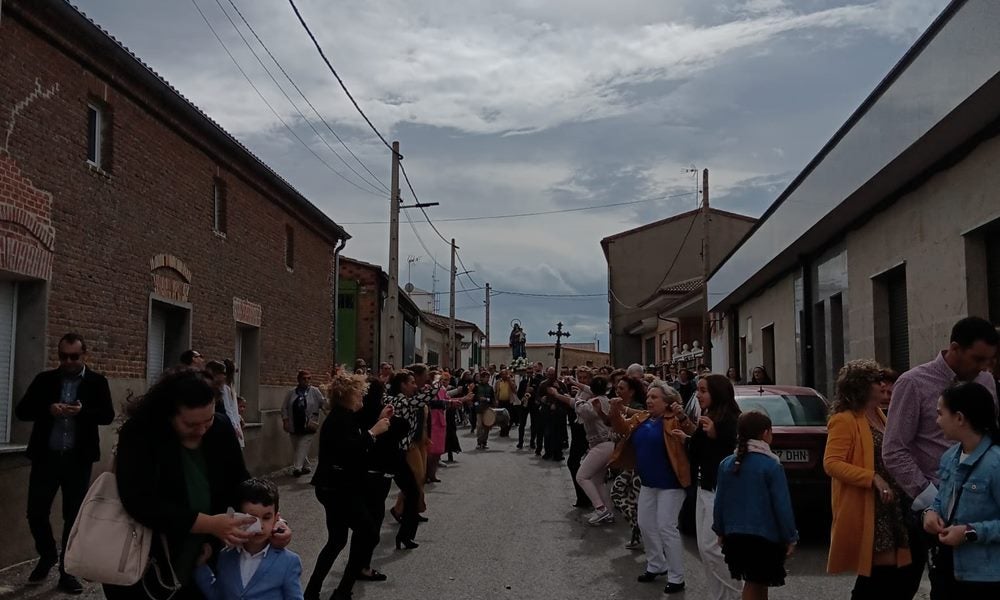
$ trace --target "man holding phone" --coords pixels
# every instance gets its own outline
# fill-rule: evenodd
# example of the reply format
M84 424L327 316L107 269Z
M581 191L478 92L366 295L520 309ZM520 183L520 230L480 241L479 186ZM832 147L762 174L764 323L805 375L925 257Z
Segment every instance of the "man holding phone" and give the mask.
M58 343L59 368L37 374L14 412L19 420L34 422L26 454L32 463L29 479L27 518L41 560L29 576L29 583L38 584L46 579L51 568L58 563L60 568L59 590L76 594L83 592L81 583L63 570L62 557L57 551L50 520L51 508L58 490L62 489L63 505L62 553L64 553L68 536L90 483L92 466L100 457L99 425L109 425L116 417L106 377L85 367L86 343L80 334L66 333Z

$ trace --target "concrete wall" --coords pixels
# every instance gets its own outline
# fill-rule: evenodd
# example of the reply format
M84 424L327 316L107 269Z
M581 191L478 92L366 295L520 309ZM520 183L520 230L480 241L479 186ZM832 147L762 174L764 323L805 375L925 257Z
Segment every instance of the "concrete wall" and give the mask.
M773 323L774 327L774 370L771 375L777 385L798 385L796 367L794 292L792 275L789 274L743 304L739 308L739 337L748 337L747 366L742 374L745 378L753 368L765 363L762 329ZM748 333L748 318L752 329Z
M905 261L910 341L910 365L914 366L930 360L947 345L951 327L958 320L970 314L986 317L983 284L985 277L975 259L976 246L982 241L971 235L967 241L964 234L1000 217L1000 138L993 138L983 143L955 166L932 177L920 188L902 197L886 210L874 215L863 226L847 234L847 254L849 267L850 329L849 358L877 357L875 340L873 277Z

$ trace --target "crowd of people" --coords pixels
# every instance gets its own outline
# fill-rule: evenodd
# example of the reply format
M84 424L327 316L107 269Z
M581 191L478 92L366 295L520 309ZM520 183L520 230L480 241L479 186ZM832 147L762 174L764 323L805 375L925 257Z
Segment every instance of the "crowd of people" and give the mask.
M352 372L341 367L319 388L308 371L300 371L281 408L282 425L291 440L292 477L308 475L324 512L328 537L301 588L302 560L288 548L293 532L279 512L279 490L272 481L250 477L242 454L244 402L231 389L237 366L231 361L208 361L191 349L142 396L128 403L116 446L114 473L121 505L132 520L156 534L149 550L152 565L138 581L103 585L108 599L171 598L319 598L338 555L350 544L347 562L331 599L351 599L356 582L388 580L373 564L393 482L399 491L388 512L398 523L394 549L413 552L427 506L425 490L462 450L458 432L468 426L480 450L487 450L493 428L516 448L546 461L567 462L578 508L590 509L585 522L596 527L612 524L620 514L632 531L626 548L645 552L645 567L638 582L664 581L666 595L686 590L684 551L678 521L685 499L693 500L697 545L705 576L704 596L714 599L767 598L769 588L785 583L785 562L799 542L790 491L780 459L771 449L773 423L764 412L741 412L734 386L744 383L732 368L726 375L680 369L654 376L637 364L625 369L579 367L560 371L518 358L509 367L448 371L417 363L398 370L384 362L373 372L360 360ZM988 322L971 316L954 325L948 347L931 361L898 375L871 360L853 360L841 369L836 381L823 466L832 480L832 522L828 572L857 574L851 598L914 598L927 567L934 598L1000 598L1000 458L996 378L998 333ZM28 580L38 584L59 564L61 591L80 593L81 583L65 568L64 557L74 520L105 518L80 509L100 453L99 428L116 418L107 380L85 366L86 341L71 332L58 341L59 368L39 374L15 409L17 418L34 423L27 454L31 461L28 519L40 558ZM65 524L60 555L49 522L50 506L61 488ZM772 385L768 373L760 366L750 375L752 385ZM315 470L309 457L313 439L319 438Z

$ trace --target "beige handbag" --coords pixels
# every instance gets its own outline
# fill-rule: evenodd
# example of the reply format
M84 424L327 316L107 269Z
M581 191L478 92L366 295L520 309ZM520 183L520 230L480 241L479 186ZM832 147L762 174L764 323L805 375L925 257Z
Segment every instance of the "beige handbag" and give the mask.
M69 536L65 556L65 570L71 574L90 581L121 586L131 586L142 580L147 570L152 566L160 587L172 596L180 587L172 566L165 536L160 535L171 577L169 584L165 583L155 560L149 556L154 535L151 529L141 524L128 514L119 496L116 478L114 472L103 472L91 485L84 499Z

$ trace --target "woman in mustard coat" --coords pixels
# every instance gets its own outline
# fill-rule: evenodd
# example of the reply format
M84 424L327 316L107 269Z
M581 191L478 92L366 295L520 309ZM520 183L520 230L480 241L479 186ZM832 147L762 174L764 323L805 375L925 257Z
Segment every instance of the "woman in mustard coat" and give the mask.
M855 572L858 576L851 596L852 600L876 599L889 600L897 596L899 570L911 562L908 535L900 502L901 492L890 478L883 463L881 449L886 417L879 407L883 395L882 368L873 360L854 360L844 366L838 376L833 412L828 424L828 437L823 466L832 479L832 499L833 519L827 571L831 573Z

